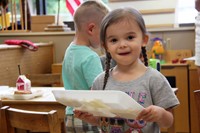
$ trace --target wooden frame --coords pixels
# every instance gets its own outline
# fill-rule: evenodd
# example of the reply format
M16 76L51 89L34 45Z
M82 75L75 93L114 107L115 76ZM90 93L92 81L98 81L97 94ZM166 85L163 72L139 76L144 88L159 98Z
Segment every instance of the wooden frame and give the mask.
M61 79L62 81L61 76L61 74L57 73L46 73L44 74L28 74L26 75L28 79L30 79L32 87L33 86L61 86Z

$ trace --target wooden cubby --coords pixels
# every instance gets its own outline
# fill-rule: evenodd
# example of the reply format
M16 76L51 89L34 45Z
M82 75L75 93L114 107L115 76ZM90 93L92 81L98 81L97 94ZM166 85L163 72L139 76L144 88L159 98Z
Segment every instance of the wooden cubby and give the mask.
M174 87L178 88L177 96L180 102L180 105L175 108L174 110L175 126L174 124L175 132L176 133L190 133L190 126L189 101L189 93L188 89L189 85L188 80L189 82L189 65L187 64L163 64L165 65L161 65L161 73L169 79L169 78L173 78L172 79L170 82L173 88ZM173 80L174 78L174 82Z

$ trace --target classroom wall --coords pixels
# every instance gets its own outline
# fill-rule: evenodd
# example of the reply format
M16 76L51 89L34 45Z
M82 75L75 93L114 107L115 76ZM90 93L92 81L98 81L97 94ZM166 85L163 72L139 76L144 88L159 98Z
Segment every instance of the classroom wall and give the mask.
M178 0L135 0L131 1L115 2L109 2L108 5L111 9L115 9L120 7L124 7L129 6L127 7L132 7L140 11L143 10L150 11L155 10L153 11L158 10L163 9L161 10L168 9L176 9L177 7ZM158 25L165 24L175 24L175 27L176 26L178 25L174 23L176 22L176 11L173 13L162 13L158 14L156 13L143 15L145 21L147 25L151 25L160 24Z
M20 39L29 40L36 43L43 42L53 42L54 46L54 63L58 63L62 62L64 55L66 49L70 43L73 39L74 35L74 32L66 32L54 33L56 32L48 33L41 33L37 32L39 33L28 33L30 34L24 33L14 33L0 34L0 44L3 44L5 39ZM159 37L165 39L163 40L167 41L167 48L174 50L189 49L193 51L194 53L195 41L195 36L194 27L190 27L192 28L177 28L153 29L149 30L150 40L155 37ZM100 49L99 49L95 51L99 54L102 54ZM149 46L151 45L151 41L149 41ZM1 55L0 57L1 59Z
M147 27L178 27L177 20L177 6L178 0L121 0L121 2L118 1L120 0L103 0L106 1L110 1L106 3L111 10L122 7L132 7L140 11L142 14L146 23ZM60 21L66 20L66 17L68 21L73 21L73 17L72 19L71 15L68 14L66 15L62 15ZM111 2L114 1L116 2ZM62 23L61 21L60 23Z

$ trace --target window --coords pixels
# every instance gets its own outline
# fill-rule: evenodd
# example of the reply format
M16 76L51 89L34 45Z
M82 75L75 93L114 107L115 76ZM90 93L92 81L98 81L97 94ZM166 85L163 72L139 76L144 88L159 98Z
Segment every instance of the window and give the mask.
M178 0L177 9L177 23L179 24L194 23L195 21L195 17L197 16L197 12L195 8L195 0Z
M197 12L195 8L195 0L177 0L176 10L175 19L176 24L185 24L192 23L192 25L195 21L195 17L197 16ZM37 0L40 1L44 1L46 2L44 6L46 7L46 14L51 15L56 15L57 18L58 9L59 4L60 6L60 15L59 20L61 25L63 21L73 21L73 18L66 7L66 0ZM27 0L29 5L30 12L31 16L36 15L36 0ZM19 1L21 0L15 0L16 4L16 9L17 19L19 22L20 18L20 8ZM108 4L110 0L101 0L105 3ZM9 3L9 7L8 11L11 11L10 5ZM121 0L121 4L123 4L123 1ZM60 2L60 3L57 2L61 1ZM87 0L82 0L85 1ZM111 2L110 4L112 4Z
M60 4L60 19L59 19L61 22L66 21L73 21L73 17L72 16L69 12L66 6L66 0L51 0L46 0L46 6L47 14L52 15L54 15L58 13L58 9L59 5ZM102 0L103 2L107 4L108 2L108 0ZM31 1L35 1L37 0L33 0ZM82 0L85 1L87 0ZM59 1L61 2L59 3Z
M57 17L58 11L58 8L60 8L59 13L60 14L59 19L59 23L62 24L63 24L63 21L73 21L73 17L72 16L69 12L66 6L66 0L25 0L28 2L28 6L25 6L25 1L23 2L20 0L13 0L11 4L11 2L9 2L8 7L6 10L10 13L12 17L10 17L10 21L13 23L17 22L16 25L20 20L21 15L22 16L21 12L22 10L24 11L26 7L27 11L29 11L24 13L25 15L30 13L31 16L33 16L37 15L38 9L38 7L40 12L42 9L42 13L44 13L44 15L54 15ZM108 0L101 0L107 4L108 2ZM1 23L0 25L0 31L1 29ZM1 10L0 12L0 17L1 15ZM85 1L87 0L83 0L81 1ZM56 22L57 20L57 18L56 17ZM21 8L23 7L24 9ZM28 21L30 22L29 19ZM9 26L11 25L6 25Z
M39 12L44 13L48 15L57 15L58 13L58 9L60 5L60 11L59 9L60 14L60 18L63 18L65 20L72 20L72 16L71 15L66 7L66 0L39 0L36 2L36 0L29 0L29 2L31 9L30 8L31 12L31 15L36 15L37 13L39 14L41 13ZM36 9L36 5L38 6L37 7L38 9ZM39 4L37 4L36 3L37 3ZM44 10L46 11L43 11Z
M60 13L59 17L60 16L59 18L60 22L67 21L72 21L73 19L72 15L71 15L66 7L66 0L60 0L60 3L58 3L58 0L47 0L47 14L52 15L54 15L58 13L58 8L60 5Z

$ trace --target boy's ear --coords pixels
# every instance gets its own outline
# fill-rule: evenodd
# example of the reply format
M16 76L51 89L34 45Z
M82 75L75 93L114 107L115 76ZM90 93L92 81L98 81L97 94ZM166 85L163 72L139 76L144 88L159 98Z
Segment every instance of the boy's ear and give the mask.
M88 26L88 30L87 28L89 34L92 34L95 27L95 24L94 23L90 23Z

